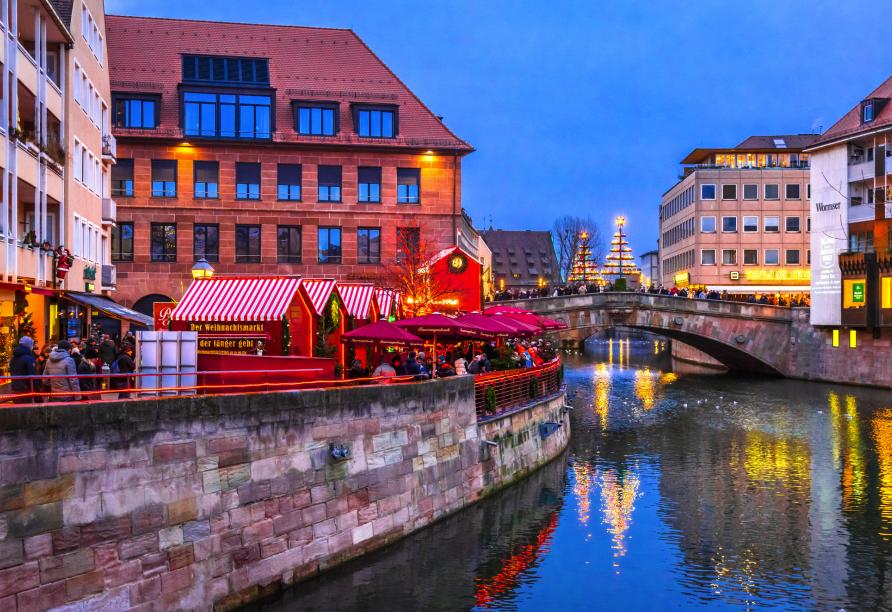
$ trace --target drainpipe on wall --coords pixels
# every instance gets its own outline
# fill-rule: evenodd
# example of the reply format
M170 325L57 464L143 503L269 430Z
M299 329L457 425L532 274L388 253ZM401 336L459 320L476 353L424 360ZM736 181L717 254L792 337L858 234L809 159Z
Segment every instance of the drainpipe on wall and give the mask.
M457 222L456 216L457 196L456 189L457 191L457 152L453 150L453 174L452 197L452 234L456 245L458 245Z

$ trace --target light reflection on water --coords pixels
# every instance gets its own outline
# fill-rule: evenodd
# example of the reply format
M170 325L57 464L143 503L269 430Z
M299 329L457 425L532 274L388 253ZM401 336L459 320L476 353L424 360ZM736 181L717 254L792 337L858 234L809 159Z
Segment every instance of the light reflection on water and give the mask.
M568 454L519 484L384 551L293 589L270 609L338 610L351 609L430 610L498 609L513 610L648 610L680 608L892 609L892 586L885 571L892 557L892 392L770 379L678 376L668 371L665 349L616 340L595 358L568 357L566 375L574 432Z

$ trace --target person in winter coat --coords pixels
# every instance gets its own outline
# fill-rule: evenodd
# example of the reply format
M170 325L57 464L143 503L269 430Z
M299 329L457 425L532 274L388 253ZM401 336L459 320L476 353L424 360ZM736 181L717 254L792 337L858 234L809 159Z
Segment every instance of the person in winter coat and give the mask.
M13 351L13 356L10 362L9 371L12 378L11 387L12 391L17 394L27 394L36 391L38 386L35 379L15 379L20 376L33 376L37 375L36 360L33 350L33 339L27 336L23 336ZM31 403L35 402L35 397L18 397L14 399L14 403Z
M50 391L55 395L50 396L49 401L56 401L69 402L78 400L80 389L77 377L77 366L69 353L70 345L68 341L62 339L54 350L50 353L44 369L44 375L50 377L49 382Z
M105 334L99 346L99 354L105 364L110 366L117 356L118 351L114 341L106 334Z
M97 379L90 377L96 373L94 362L97 354L95 349L86 349L86 353L82 356L80 352L76 349L72 349L72 357L76 364L78 374L81 375L78 380L81 391L93 391L97 389ZM87 400L96 398L92 395L86 395L82 398Z
M135 363L133 359L133 347L129 344L123 344L111 366L112 374L132 374L135 370ZM125 391L131 387L131 377L127 376L115 376L110 379L110 388L119 391L118 398L123 399L130 398L130 393Z

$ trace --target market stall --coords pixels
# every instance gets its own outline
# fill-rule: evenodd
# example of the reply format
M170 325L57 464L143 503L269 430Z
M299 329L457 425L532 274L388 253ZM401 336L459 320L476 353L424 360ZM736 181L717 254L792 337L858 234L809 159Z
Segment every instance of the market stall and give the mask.
M317 357L335 358L340 366L345 367L346 352L339 338L347 329L348 312L336 289L336 280L328 278L301 278L300 283L300 290L305 299L306 309L295 313L295 318L291 320L295 328L301 331L301 337L297 342L306 354Z

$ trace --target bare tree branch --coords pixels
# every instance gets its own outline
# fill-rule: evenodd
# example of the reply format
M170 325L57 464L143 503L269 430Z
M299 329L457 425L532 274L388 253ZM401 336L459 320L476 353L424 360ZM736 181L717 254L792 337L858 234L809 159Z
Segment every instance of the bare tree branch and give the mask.
M591 257L597 262L602 262L605 253L604 238L597 223L590 217L580 217L567 215L559 218L554 222L552 234L562 279L566 280L572 270L573 264L580 243L579 236L583 231L587 232L590 238Z

